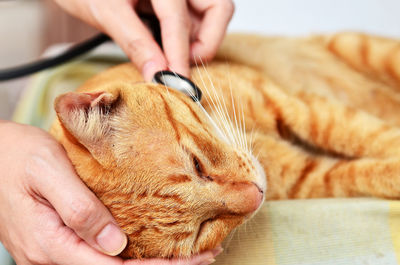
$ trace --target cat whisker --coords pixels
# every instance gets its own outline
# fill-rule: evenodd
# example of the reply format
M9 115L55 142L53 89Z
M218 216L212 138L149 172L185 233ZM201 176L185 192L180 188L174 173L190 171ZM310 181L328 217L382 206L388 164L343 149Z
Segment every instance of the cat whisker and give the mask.
M235 128L233 128L235 131L239 140L238 141L238 142L242 142L243 141L241 138L239 131L240 118L238 119L236 110L235 101L233 94L233 91L230 79L230 75L228 74L229 84L230 93L232 104L233 115ZM229 73L229 69L228 72Z
M259 156L262 150L260 149L255 157L258 161L259 157Z
M237 146L237 142L231 128L232 124L230 121L228 114L227 116L227 111L224 111L222 106L221 101L217 93L216 94L216 89L206 68L203 62L199 56L200 63L201 62L209 81L212 87L213 95L215 97L215 101L214 101L212 96L207 87L205 85L205 87L210 98L213 103L214 108L219 117L220 124L221 124L225 134L228 138L229 139L231 144ZM204 80L202 80L204 85Z
M252 155L254 148L255 142L254 135L255 131L255 127L253 126L250 132L249 147L250 148L249 151Z
M243 116L244 116L242 112L242 105L240 101L238 104L238 115L239 123L238 134L242 137L240 137L242 140L243 136L242 138L243 132ZM241 147L244 148L244 145L242 141L241 142Z
M165 88L168 96L170 99L170 95L168 87L164 84L162 84ZM165 80L164 75L162 72L162 76L163 80Z
M231 83L231 80L230 75L228 70L228 75L229 85L231 100L232 107L234 120L235 123L234 123L236 131L238 130L238 122L236 112L235 101L233 95L233 91Z
M210 106L211 107L215 110L215 114L216 112L220 118L219 123L223 122L222 121L221 119L222 115L221 109L219 105L217 103L219 102L215 102L214 99L213 94L212 96L206 84L205 83L204 79L201 76L201 80L203 84L205 91L210 99L211 101L211 105L210 102L208 102ZM210 78L209 78L211 85L212 87L213 85L213 84ZM206 70L202 61L201 60L204 70ZM199 68L197 65L197 69L200 74ZM213 90L215 94L215 89L213 86ZM227 128L224 128L224 132L225 130ZM221 124L219 125L223 125L225 124ZM199 58L200 60L202 59L200 58ZM208 75L208 72L207 73Z
M227 141L226 137L225 136L222 131L221 131L219 127L214 120L207 112L204 108L199 101L194 102L198 105L208 118L217 132L221 137L223 139L226 141ZM191 97L195 97L195 94L189 89L185 87L186 91ZM171 71L178 77L177 73L171 67ZM198 68L197 66L197 62L196 65L197 69Z
M228 138L230 143L232 144L234 143L234 139L232 134L230 132L229 125L226 119L222 113L223 113L223 111L218 103L219 102L215 103L211 96L210 97L213 103L214 113L217 113L218 123L220 127L224 132L225 136Z
M236 234L238 229L237 227L235 228L234 228L231 232L226 238L224 242L224 247L226 251L228 249L230 244L231 244L232 240Z
M242 139L244 143L245 150L248 151L249 151L246 139L246 127L244 111L243 104L240 104L241 108L242 120L243 125L242 130Z
M243 140L239 132L239 129L240 117L239 120L238 120L236 112L235 102L235 98L233 97L232 90L231 86L230 85L231 94L231 98L232 108L234 112L233 114L233 118L231 119L228 114L229 112L226 106L225 100L223 98L223 102L226 115L227 113L228 119L227 123L228 122L230 126L230 129L233 135L234 135L236 146L241 147L243 148L244 144L243 145Z
M249 151L249 148L248 148L246 136L245 121L243 109L243 105L240 101L238 104L238 108L240 105L241 112L242 114L240 118L240 112L239 115L239 120L237 117L235 102L233 94L232 84L230 72L229 63L228 64L228 81L229 87L232 103L233 115L235 122L235 131L236 133L242 148L243 148L247 151ZM242 122L243 126L240 125Z
M198 103L198 104L210 120L215 128L219 133L223 140L224 139L228 144L230 141L228 137L218 123L211 117L200 103ZM216 106L212 99L212 98L203 78L202 78L200 74L199 74L201 81L203 85L204 92L206 92L211 101L212 102L209 101L207 97L205 97L207 102L211 108L214 108L216 114L217 113L218 113ZM197 72L200 73L200 71L196 60L195 61Z
M249 219L246 223L247 223L250 230L250 233L254 233L253 234L257 232L258 231L254 230L254 226L257 226L255 218L253 218Z

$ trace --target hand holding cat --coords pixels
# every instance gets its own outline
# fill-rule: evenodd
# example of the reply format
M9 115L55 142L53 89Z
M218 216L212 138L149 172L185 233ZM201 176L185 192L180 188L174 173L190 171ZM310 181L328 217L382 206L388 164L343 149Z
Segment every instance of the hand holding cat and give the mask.
M194 265L210 263L219 250L209 251L196 256L189 260L123 260L117 257L112 257L101 252L113 255L119 254L126 245L126 237L119 228L115 225L115 221L107 209L83 183L76 174L63 148L47 133L38 128L7 122L0 122L0 145L3 151L0 155L0 204L0 240L16 260L17 264L73 264L124 265L167 264L172 265L185 264Z
M94 0L54 0L61 6L70 13L111 36L121 47L132 61L141 71L147 81L151 80L155 72L168 68L185 76L189 76L189 61L199 57L203 60L209 60L214 56L222 40L229 22L233 14L234 6L231 0L176 0L172 1L162 0L128 0L124 1ZM151 34L139 18L137 12L154 13L160 21L162 38L165 55L153 39Z

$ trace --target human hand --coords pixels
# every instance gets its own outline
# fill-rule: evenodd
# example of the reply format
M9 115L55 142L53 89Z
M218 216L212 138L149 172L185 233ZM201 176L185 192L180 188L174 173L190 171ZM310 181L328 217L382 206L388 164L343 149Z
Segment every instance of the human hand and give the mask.
M109 35L116 41L142 73L146 81L150 81L156 71L168 69L189 77L189 61L199 57L205 61L213 58L224 36L227 26L234 12L233 0L127 0L123 1L95 0L55 0L58 4L70 13ZM160 22L162 39L165 55L153 39L151 34L139 18L136 12L153 12L158 18Z
M63 148L52 136L38 128L7 122L0 121L0 145L3 150L0 154L0 240L14 258L18 265L39 264L61 264L76 265L80 264L113 265L159 265L208 264L221 251L217 249L203 253L188 260L124 260L109 255L118 255L126 245L126 237L118 227L110 212L84 184L76 174Z

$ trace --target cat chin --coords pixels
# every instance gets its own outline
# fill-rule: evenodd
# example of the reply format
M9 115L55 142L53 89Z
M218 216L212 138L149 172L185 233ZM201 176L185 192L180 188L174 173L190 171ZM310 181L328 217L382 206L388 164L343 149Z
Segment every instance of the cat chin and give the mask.
M196 238L193 243L193 251L189 255L198 254L205 251L213 249L222 243L223 241L230 233L244 222L246 221L244 217L240 217L219 216L206 220L201 224L198 232Z

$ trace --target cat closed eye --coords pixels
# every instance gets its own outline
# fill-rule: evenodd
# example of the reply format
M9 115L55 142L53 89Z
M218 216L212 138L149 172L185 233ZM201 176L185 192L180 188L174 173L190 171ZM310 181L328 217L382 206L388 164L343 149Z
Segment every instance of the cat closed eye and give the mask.
M197 157L193 155L193 161L194 167L198 176L202 176L203 174L203 170L198 158Z
M202 179L208 181L214 181L214 179L210 176L206 175L203 169L203 167L199 160L196 156L193 156L193 161L194 167L198 176Z

